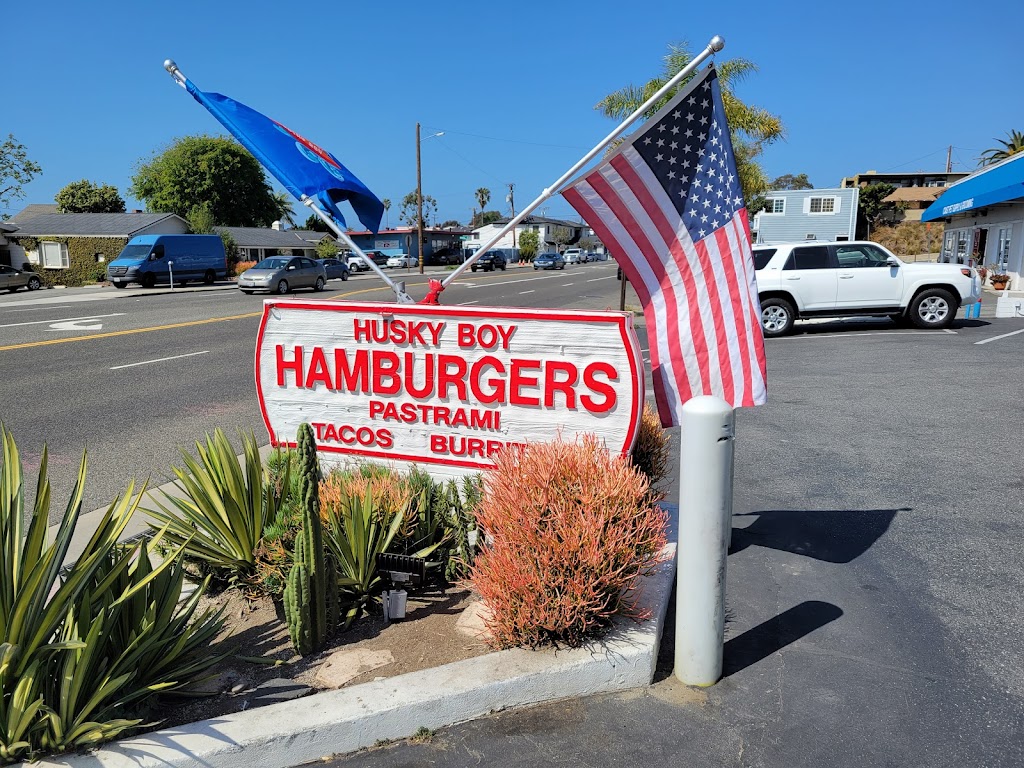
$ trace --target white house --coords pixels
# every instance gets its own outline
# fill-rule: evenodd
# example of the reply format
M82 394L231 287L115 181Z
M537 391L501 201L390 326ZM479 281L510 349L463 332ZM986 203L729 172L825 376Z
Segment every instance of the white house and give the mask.
M569 235L562 240L567 244L574 244L586 232L592 231L586 225L576 222L532 216L528 216L515 227L513 232L506 233L493 247L497 249L506 249L517 248L521 234L527 231L537 231L539 242L539 252L560 250L556 237L559 233ZM471 253L477 250L487 242L507 224L510 219L503 219L496 222L474 229L463 246Z

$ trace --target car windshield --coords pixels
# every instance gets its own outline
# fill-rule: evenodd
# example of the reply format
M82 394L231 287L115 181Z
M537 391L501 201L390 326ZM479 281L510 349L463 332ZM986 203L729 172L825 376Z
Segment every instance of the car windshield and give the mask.
M137 244L135 245L127 245L118 256L118 258L137 260L147 258L153 246L148 244L142 245Z
M269 270L275 270L282 269L288 264L288 259L282 258L266 258L255 265L254 269Z

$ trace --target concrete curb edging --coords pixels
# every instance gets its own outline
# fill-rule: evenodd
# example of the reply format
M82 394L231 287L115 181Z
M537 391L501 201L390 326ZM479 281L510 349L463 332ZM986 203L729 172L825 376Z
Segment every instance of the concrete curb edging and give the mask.
M127 768L134 765L149 768L289 768L331 755L356 751L378 742L409 737L422 727L434 729L459 723L497 711L555 700L650 685L653 679L664 622L675 574L677 506L664 504L670 515L669 538L664 561L644 580L637 605L652 617L639 625L623 622L600 642L578 649L554 651L505 650L426 670L389 678L130 738L88 754L60 756L33 764L39 768Z

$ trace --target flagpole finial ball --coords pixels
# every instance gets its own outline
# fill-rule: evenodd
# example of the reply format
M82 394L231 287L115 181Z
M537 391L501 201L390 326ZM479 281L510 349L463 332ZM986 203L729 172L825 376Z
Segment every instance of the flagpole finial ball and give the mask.
M710 42L710 46L713 52L719 52L724 48L725 44L724 38L717 35L712 38Z
M166 59L163 64L163 66L169 73L173 73L177 69L177 65L174 61L170 59Z

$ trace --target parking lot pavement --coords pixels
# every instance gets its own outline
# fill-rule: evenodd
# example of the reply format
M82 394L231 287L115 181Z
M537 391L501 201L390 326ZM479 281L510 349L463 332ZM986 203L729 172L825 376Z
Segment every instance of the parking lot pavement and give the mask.
M612 766L809 766L1019 766L1024 764L1024 645L1019 619L1024 611L1024 457L1016 421L1006 417L1024 393L1020 371L1024 340L1019 321L959 322L948 332L886 334L858 328L769 340L769 404L738 412L733 535L728 567L725 678L707 691L687 688L671 678L673 634L664 637L659 678L653 686L628 694L596 696L494 715L420 739L336 759L335 766Z

